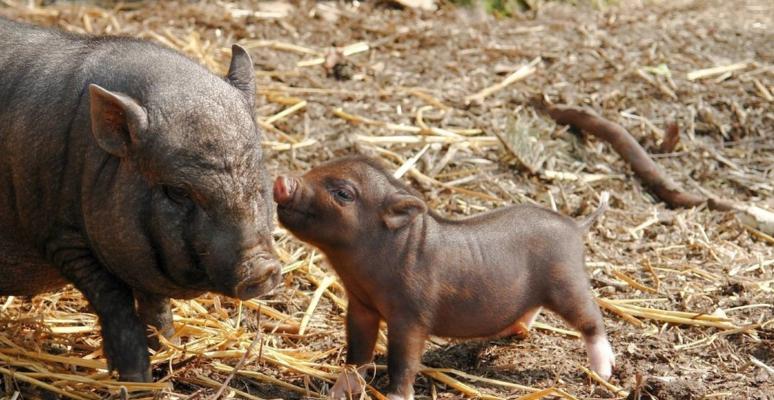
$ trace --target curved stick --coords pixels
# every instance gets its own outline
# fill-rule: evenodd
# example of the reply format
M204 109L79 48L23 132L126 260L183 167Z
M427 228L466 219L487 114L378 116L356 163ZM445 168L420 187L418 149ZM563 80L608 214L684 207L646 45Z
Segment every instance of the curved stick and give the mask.
M614 149L631 167L634 172L650 190L654 194L670 206L688 208L708 202L709 198L685 192L653 161L649 155L627 130L620 125L605 119L592 110L578 107L553 105L538 101L532 105L544 111L559 124L568 125L587 132L609 143ZM708 204L712 209L727 209L726 202L716 199L711 199Z

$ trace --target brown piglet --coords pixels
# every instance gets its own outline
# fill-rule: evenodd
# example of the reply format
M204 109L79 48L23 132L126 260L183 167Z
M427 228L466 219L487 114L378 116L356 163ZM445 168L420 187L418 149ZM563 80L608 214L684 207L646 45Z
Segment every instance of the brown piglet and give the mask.
M413 399L413 383L428 335L461 338L490 337L524 333L543 307L555 312L582 334L592 369L604 379L609 379L614 363L614 354L606 336L600 311L591 292L584 264L584 234L607 207L607 194L602 194L600 207L581 223L545 208L529 205L511 206L459 220L446 219L431 211L415 191L391 176L377 161L364 157L349 157L336 160L312 169L301 177L278 177L273 185L280 223L300 239L317 247L325 254L343 282L348 295L346 364L361 367L371 363L380 321L386 321L388 329L388 351L389 399ZM343 372L330 393L337 399L362 390L354 372Z

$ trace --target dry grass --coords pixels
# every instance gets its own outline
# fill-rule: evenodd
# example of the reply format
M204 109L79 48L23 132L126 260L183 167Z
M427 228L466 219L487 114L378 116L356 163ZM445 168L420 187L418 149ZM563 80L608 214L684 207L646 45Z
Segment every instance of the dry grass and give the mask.
M774 339L774 254L771 237L740 223L734 215L705 209L669 210L646 193L608 146L589 139L581 140L524 106L534 94L591 106L628 128L652 152L669 122L679 121L682 141L674 152L656 159L684 188L772 208L774 173L772 13L765 2L738 5L682 1L644 7L628 4L604 12L546 3L535 20L495 20L471 10L445 9L433 16L403 11L325 3L302 3L287 7L236 2L125 4L109 9L79 5L28 7L4 0L0 14L78 32L125 34L152 40L182 51L219 74L226 71L230 42L243 43L253 54L259 85L259 113L273 172L302 171L325 160L354 151L381 157L425 193L430 205L448 216L468 215L513 203L535 202L571 215L586 214L602 189L613 193L612 208L588 237L588 268L620 365L610 383L602 382L587 369L577 334L551 315L542 315L528 340L461 343L433 339L417 387L420 397L456 398L461 394L483 398L623 398L630 391L650 391L662 398L762 398L773 393ZM37 391L54 391L64 398L95 399L118 395L122 386L139 397L204 399L220 391L237 399L323 397L342 366L344 293L320 255L277 228L275 235L286 282L270 299L240 302L212 295L174 303L176 329L183 345L168 344L153 357L156 384L117 383L106 374L96 319L78 292L68 289L27 299L0 297L0 396L34 398ZM350 81L337 81L327 63L332 55L352 72ZM376 388L384 384L383 358L377 358ZM638 376L654 377L650 385L638 385ZM377 351L384 354L385 336L381 336Z

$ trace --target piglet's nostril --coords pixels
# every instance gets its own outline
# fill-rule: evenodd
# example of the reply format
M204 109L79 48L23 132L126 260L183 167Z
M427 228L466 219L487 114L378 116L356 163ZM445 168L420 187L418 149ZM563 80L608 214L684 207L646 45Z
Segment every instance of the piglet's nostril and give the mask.
M295 191L297 185L294 179L288 177L280 176L275 179L273 190L273 195L275 202L281 205L288 204L292 200L294 191Z

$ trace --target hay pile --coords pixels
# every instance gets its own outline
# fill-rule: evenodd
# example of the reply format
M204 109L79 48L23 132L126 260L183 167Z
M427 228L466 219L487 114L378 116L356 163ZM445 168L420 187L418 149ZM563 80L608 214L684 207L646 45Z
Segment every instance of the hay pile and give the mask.
M300 172L329 159L355 151L381 157L425 193L432 207L449 216L464 216L513 203L534 202L574 216L588 213L602 190L613 192L612 208L588 236L588 268L619 362L611 383L598 382L586 368L581 342L555 316L543 314L529 339L461 342L434 339L423 360L426 367L415 385L420 397L540 398L551 394L563 398L636 398L766 398L774 392L774 239L726 213L700 208L670 210L649 195L609 146L590 137L581 139L527 106L536 95L565 103L587 105L627 128L649 152L655 153L670 123L678 123L681 141L674 150L654 157L685 190L774 209L774 52L774 10L765 2L680 1L644 6L628 3L603 11L546 2L535 15L498 21L475 10L447 7L432 15L371 5L325 3L171 2L118 4L110 8L70 3L43 7L1 0L0 15L79 32L121 34L149 39L180 50L220 74L226 72L230 43L237 42L250 49L259 81L259 120L265 131L271 173ZM241 399L324 397L343 360L345 294L320 255L278 228L275 234L286 280L270 299L239 302L213 295L174 303L175 320L182 347L169 343L153 357L156 384L123 384L109 379L101 352L97 321L78 292L70 288L28 299L0 297L0 396L33 398L49 390L71 399L96 399L118 395L121 385L138 397L202 399L219 393ZM381 388L387 380L381 368L372 383Z

